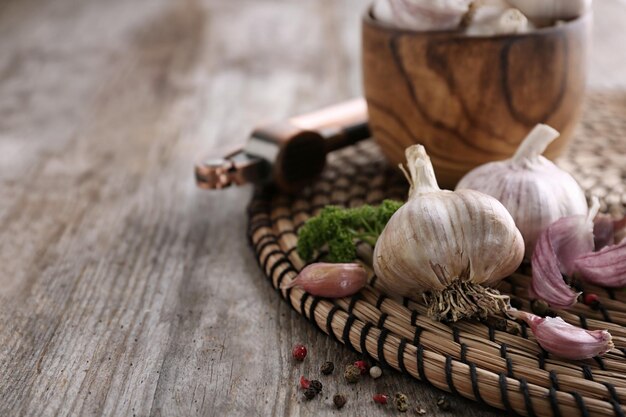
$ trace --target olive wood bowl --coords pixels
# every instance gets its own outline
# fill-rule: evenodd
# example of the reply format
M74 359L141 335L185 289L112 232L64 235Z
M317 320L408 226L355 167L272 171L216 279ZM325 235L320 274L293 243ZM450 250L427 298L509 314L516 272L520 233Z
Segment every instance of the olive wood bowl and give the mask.
M469 37L458 31L421 32L399 29L373 19L371 9L362 18L362 65L365 96L368 106L370 129L386 157L393 164L404 163L404 149L414 143L423 143L431 157L440 185L451 189L467 171L481 164L510 157L528 132L538 123L546 123L560 131L561 135L548 149L545 155L550 158L557 157L571 137L580 115L586 82L587 62L592 16L588 14L574 20L522 34L501 35L489 37Z

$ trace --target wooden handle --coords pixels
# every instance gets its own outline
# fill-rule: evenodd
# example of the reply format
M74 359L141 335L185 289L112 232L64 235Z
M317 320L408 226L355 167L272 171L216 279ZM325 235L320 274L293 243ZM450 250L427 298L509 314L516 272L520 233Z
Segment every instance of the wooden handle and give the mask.
M297 191L317 177L323 169L327 153L353 144L370 136L367 124L367 107L363 98L359 98L303 115L297 116L281 122L258 128L253 132L251 141L259 141L275 145L274 151L270 146L265 146L264 157L273 161L272 178L281 189L291 192ZM264 148L257 143L254 147L258 150Z
M268 172L279 187L285 191L295 192L316 178L321 172L324 166L327 153L343 147L351 145L370 136L367 120L367 107L362 97L313 112L255 129L245 148L226 152L216 151L201 160L196 166L195 172L198 185L202 188L209 189L223 188L232 185L240 185L251 182L261 182L269 177Z

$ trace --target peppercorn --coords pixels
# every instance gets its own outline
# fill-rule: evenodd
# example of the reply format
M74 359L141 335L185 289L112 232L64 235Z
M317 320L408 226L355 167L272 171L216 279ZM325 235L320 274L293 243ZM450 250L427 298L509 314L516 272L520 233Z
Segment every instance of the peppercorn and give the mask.
M344 373L344 377L348 383L356 383L359 381L361 374L361 370L356 366L351 364L346 366Z
M388 396L384 394L377 394L373 395L373 401L379 404L385 405L388 401Z
M370 376L375 379L379 378L382 374L382 371L380 367L376 366L372 366L369 371Z
M318 393L319 392L312 387L308 387L310 388L305 389L303 394L306 400L312 400Z
M310 385L310 381L308 379L303 376L301 376L300 379L300 385L301 389L305 389L309 388Z
M438 408L442 410L442 411L446 411L450 410L451 407L449 402L448 399L444 396L439 396L437 400L437 404Z
M321 382L317 380L311 380L310 383L310 387L316 390L318 393L322 391L323 386Z
M303 361L307 355L307 350L305 346L301 344L297 344L293 347L292 354L293 358L298 361Z
M599 298L596 294L590 293L588 293L584 295L583 300L584 304L595 310L599 309L600 301L599 303Z
M347 399L345 395L341 394L335 394L333 398L333 402L336 408L339 409L343 408L347 401Z
M329 375L333 373L334 369L334 363L330 361L327 361L323 363L320 368L320 372L324 375Z
M542 300L536 299L532 301L531 300L530 306L533 313L541 317L546 317L546 316L549 312L549 308L548 304L544 301Z
M396 393L394 398L396 407L398 411L402 412L406 412L407 411L409 407L408 402L408 398L405 394L401 393Z
M363 375L367 374L368 370L368 366L366 362L362 360L361 360L354 362L354 365L358 367L360 369L361 375Z

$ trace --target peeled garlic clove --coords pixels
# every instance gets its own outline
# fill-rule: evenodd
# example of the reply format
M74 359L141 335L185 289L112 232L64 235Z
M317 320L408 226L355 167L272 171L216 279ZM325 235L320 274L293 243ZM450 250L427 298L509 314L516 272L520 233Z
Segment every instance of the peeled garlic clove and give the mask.
M532 278L529 292L532 297L543 299L551 306L562 308L569 307L576 303L577 294L563 281L563 274L571 277L577 268L575 261L582 255L592 252L594 247L593 234L593 219L597 213L599 206L598 198L593 198L591 207L587 216L578 215L561 218L552 224L541 234L531 260L532 266Z
M469 10L469 6L472 0L387 0L393 16L393 23L396 27L418 31L441 30L450 30L458 28L464 15ZM383 6L378 6L379 10L384 10Z
M547 317L543 318L529 313L512 309L507 312L512 317L523 320L530 326L537 341L542 348L553 354L567 359L576 360L588 359L608 352L614 347L611 334L605 330L595 330L591 331L580 328L567 323L560 317Z
M587 282L604 287L617 288L626 286L626 238L621 243L605 247L598 252L588 253L578 257L574 262L577 271L586 283Z
M470 36L491 36L500 34L523 33L532 28L527 19L518 9L513 9L503 2L475 2L468 16L469 23L467 24L466 33Z
M529 18L534 21L541 22L551 22L557 20L568 20L582 15L590 9L592 0L506 0L513 6L517 8Z
M604 214L598 214L594 220L594 228L593 230L595 246L596 251L606 246L617 243L623 238L622 234L626 229L626 216L619 220L614 220L612 216Z
M374 269L378 277L378 282L388 293L415 298L424 294L429 310L429 315L435 319L455 321L463 317L482 316L507 308L509 298L485 287L496 283L516 270L523 258L523 240L511 217L502 204L492 197L474 190L449 191L440 189L437 183L432 164L423 146L415 144L406 150L408 173L404 171L410 183L409 200L392 216L378 239L374 251Z
M539 124L527 136L511 159L484 164L471 171L462 178L456 189L474 189L495 197L507 208L524 238L525 246L525 258L530 259L540 233L556 220L566 216L587 214L587 202L583 191L572 176L541 155L549 144L559 136L558 132L547 125Z
M339 298L349 296L355 294L367 284L367 272L361 265L353 263L314 263L303 268L296 278L290 282L281 286L280 289L287 289L296 286L300 287L312 295L330 298Z

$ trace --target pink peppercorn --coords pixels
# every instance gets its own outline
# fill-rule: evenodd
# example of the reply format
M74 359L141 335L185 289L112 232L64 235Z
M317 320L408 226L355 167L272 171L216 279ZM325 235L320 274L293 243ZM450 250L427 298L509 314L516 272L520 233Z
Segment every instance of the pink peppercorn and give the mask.
M292 354L293 358L298 361L302 361L306 358L307 354L307 350L305 346L301 344L297 344L293 347Z
M388 401L388 395L382 394L377 394L373 395L373 401L379 404L385 405Z

